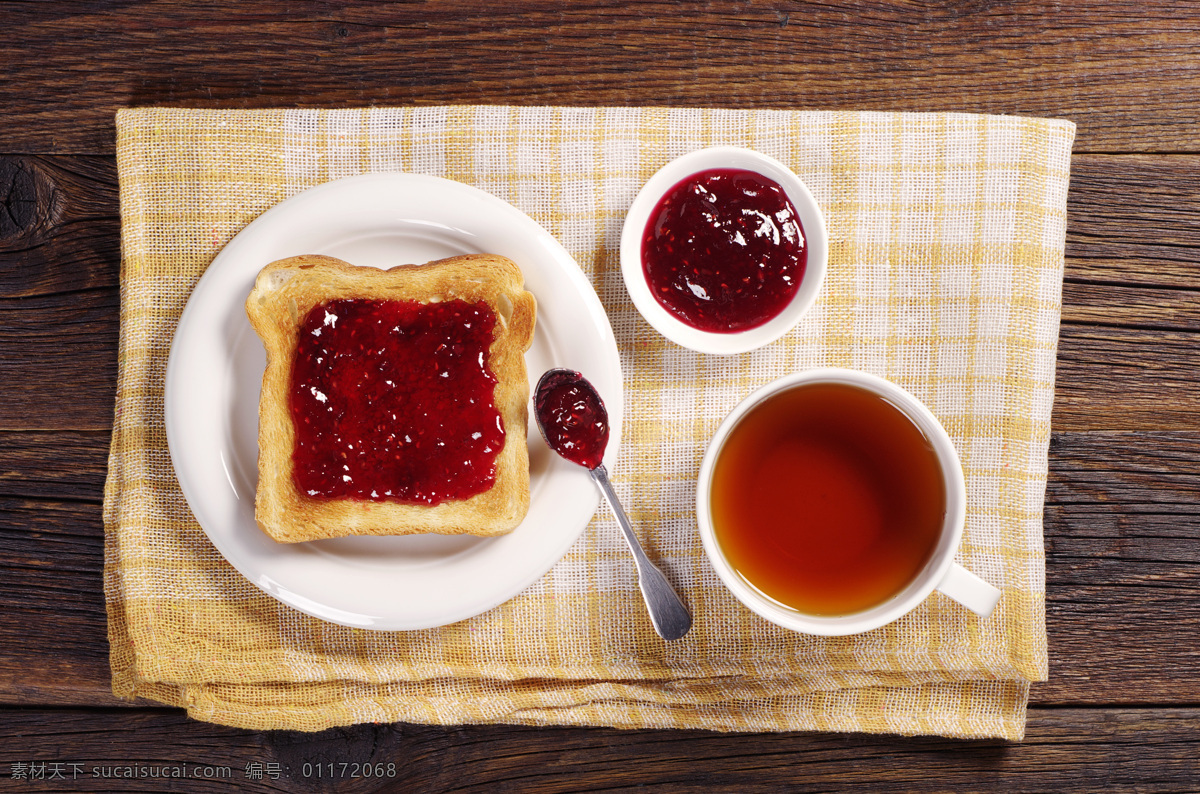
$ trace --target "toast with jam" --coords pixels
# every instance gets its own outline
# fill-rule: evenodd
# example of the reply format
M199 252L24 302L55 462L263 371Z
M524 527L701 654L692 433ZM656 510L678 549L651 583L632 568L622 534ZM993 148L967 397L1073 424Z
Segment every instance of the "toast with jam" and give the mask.
M501 256L482 253L387 269L356 266L328 256L304 255L277 261L263 267L246 302L246 311L268 354L259 406L259 453L255 516L260 528L276 541L289 543L352 535L461 534L492 536L510 532L524 519L530 502L527 438L529 386L524 355L532 343L537 307L517 264Z

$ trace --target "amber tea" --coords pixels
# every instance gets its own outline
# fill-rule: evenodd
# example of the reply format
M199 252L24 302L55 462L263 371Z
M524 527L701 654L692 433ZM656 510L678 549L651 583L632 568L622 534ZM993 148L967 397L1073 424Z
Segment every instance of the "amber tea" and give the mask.
M874 607L902 591L930 560L942 530L946 509L946 486L933 445L907 415L885 398L853 385L822 382L795 386L771 396L745 414L728 434L713 467L710 504L714 534L724 556L741 578L768 598L804 613L821 616L847 615Z

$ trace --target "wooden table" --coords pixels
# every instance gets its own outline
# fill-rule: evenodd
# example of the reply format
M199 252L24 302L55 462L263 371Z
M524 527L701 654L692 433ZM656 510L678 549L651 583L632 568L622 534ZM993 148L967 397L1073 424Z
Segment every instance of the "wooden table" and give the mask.
M351 776L341 763L396 763L395 791L612 791L643 785L683 791L869 790L1200 790L1200 191L1200 4L1174 1L995 2L726 3L515 0L497 11L467 0L421 3L84 2L0 3L0 385L0 790L165 790L163 780L93 781L94 766L188 765L190 780L170 782L173 790L370 791L387 787L378 780ZM1059 117L1078 123L1070 196L1064 302L1045 520L1051 680L1034 687L1025 743L802 733L762 735L504 727L358 726L316 734L247 732L190 721L178 710L118 701L110 694L103 592L101 504L117 367L119 224L112 114L120 107L152 104L209 107L402 105L437 103L651 105L984 112ZM42 765L43 780L8 780L15 764Z

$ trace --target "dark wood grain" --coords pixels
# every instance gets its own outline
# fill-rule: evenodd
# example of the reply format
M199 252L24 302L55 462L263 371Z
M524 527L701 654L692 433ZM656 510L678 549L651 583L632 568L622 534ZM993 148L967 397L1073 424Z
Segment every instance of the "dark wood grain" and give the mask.
M112 157L47 158L0 155L0 382L5 384L5 399L0 400L0 429L74 428L103 430L111 427L116 371L115 349L119 325L119 215L115 163Z
M1185 791L1200 788L1200 710L1190 709L1032 709L1024 744L814 733L787 733L752 737L754 752L745 751L751 737L696 731L624 731L568 728L550 729L498 726L455 727L363 725L315 734L245 732L187 720L176 713L149 709L133 712L55 710L50 720L24 710L0 710L0 742L10 763L42 765L69 779L55 782L12 781L13 790L57 790L315 792L513 792L618 792L640 790L687 792L870 791ZM167 785L144 770L141 779L104 779L125 766L185 769L189 779ZM383 778L351 775L368 762Z
M1079 123L1079 152L1195 151L1194 120L1200 111L1200 66L1193 55L1200 37L1196 14L1172 0L1139 3L957 2L918 4L888 0L861 3L741 2L721 4L651 0L633 4L531 0L496 5L469 2L289 3L284 10L226 0L205 3L76 1L54 3L0 2L8 33L0 47L7 78L0 82L0 105L6 109L5 149L9 153L97 154L113 152L112 116L119 107L153 104L211 107L330 106L431 103L634 105L939 110L1022 114L1068 118Z
M626 791L1200 791L1200 199L1200 157L1195 124L1200 106L1200 5L1164 0L1145 2L835 2L523 0L505 4L402 2L185 3L180 0L0 0L0 111L0 524L0 789L19 791ZM188 720L178 711L116 701L109 690L102 568L101 502L115 386L120 243L113 114L125 106L340 107L447 103L633 105L988 112L1068 118L1078 124L1070 190L1062 323L1045 514L1050 681L1036 686L1024 744L815 733L759 735L496 726L458 727L363 725L315 734L240 731ZM134 763L229 768L228 779L11 781L12 763L79 763L85 769ZM394 779L317 777L315 763L396 762ZM247 779L247 764L278 765L279 778Z
M35 500L81 501L95 504L101 500L107 468L110 434L107 429L88 432L0 432L0 498Z
M56 704L109 703L119 702L110 695L106 614L101 578L103 562L103 534L98 493L85 497L76 492L73 499L0 497L0 567L4 570L0 592L0 702ZM5 439L0 445L6 455L14 446ZM7 493L12 479L7 477L0 489ZM57 459L61 467L71 460L60 455Z
M0 156L0 300L118 286L119 269L119 216L116 165L113 157L50 158L19 156Z
M1200 245L1200 196L1194 188L1200 176L1200 157L1190 155L1154 156L1135 155L1113 156L1072 156L1067 229L1068 282L1103 287L1123 287L1131 285L1188 291L1200 290L1200 266L1194 253ZM1121 312L1124 300L1119 297L1099 301Z
M1112 323L1101 326L1064 324L1060 331L1053 426L1072 429L1147 429L1196 427L1200 409L1200 393L1196 389L1200 351L1195 334L1116 325L1119 310L1113 309Z
M1200 608L1200 566L1200 432L1163 433L1086 432L1053 434L1044 519L1047 561L1047 617L1051 671L1050 681L1035 686L1034 697L1039 703L1200 702Z
M18 299L0 298L0 382L5 384L4 400L0 400L0 430L65 429L93 430L111 428L116 381L116 355L119 324L119 296L116 287Z

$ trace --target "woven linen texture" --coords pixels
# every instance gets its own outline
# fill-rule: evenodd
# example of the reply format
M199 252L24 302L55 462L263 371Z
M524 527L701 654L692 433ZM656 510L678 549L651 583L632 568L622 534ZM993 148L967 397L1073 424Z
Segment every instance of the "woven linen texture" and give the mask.
M114 692L186 707L197 718L246 728L315 730L359 722L552 724L760 731L809 729L1021 739L1030 683L1047 677L1042 519L1061 290L1072 123L1051 120L948 114L453 106L351 110L125 110L116 119L122 225L121 326L118 391L105 503L106 581ZM332 179L374 170L433 174L477 186L523 209L566 246L596 290L615 330L625 380L623 441L611 478L643 541L694 610L695 627L683 640L666 644L653 633L636 587L634 567L609 511L602 507L581 538L546 576L514 599L484 614L444 628L407 632L374 632L326 623L279 604L240 576L214 549L188 509L170 463L163 417L164 376L174 328L194 285L219 249L258 215L285 198ZM962 457L968 488L967 528L957 560L1004 591L995 613L984 621L938 593L893 625L850 638L819 638L778 629L737 604L707 565L694 523L695 478L707 440L725 413L750 391L783 374L819 366L852 367L887 377L925 401L944 424ZM789 335L760 350L727 358L693 353L663 339L634 310L621 280L617 251L624 213L643 182L670 158L717 143L747 146L781 159L807 183L826 213L831 242L827 283L817 305Z

